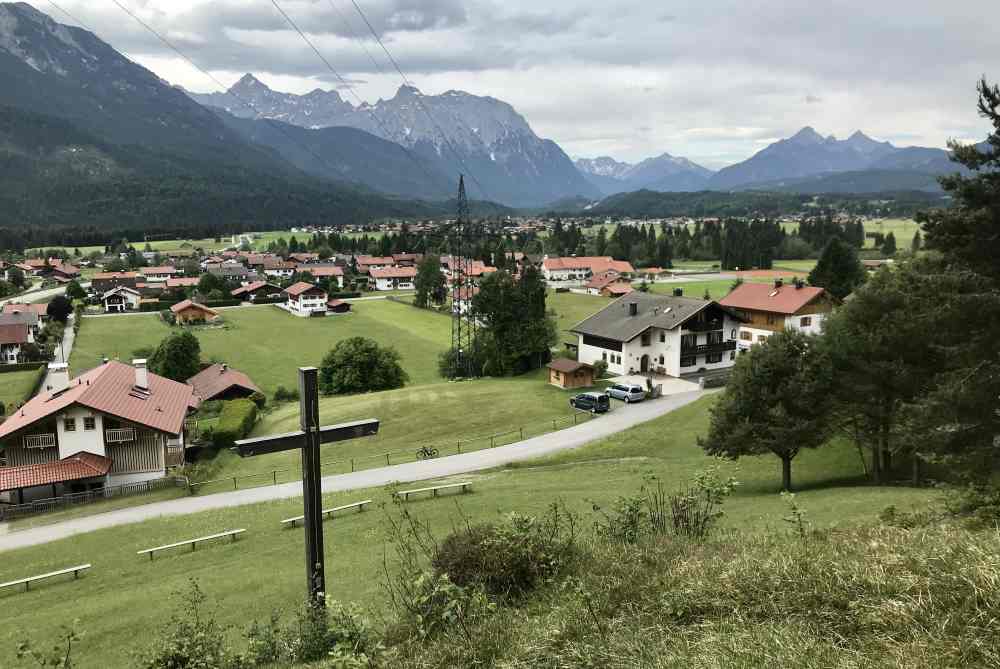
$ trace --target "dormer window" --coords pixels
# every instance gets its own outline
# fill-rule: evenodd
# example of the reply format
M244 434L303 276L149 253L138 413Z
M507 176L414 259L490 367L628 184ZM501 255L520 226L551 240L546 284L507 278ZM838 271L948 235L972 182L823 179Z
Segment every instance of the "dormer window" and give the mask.
M69 432L76 432L76 418L65 418L63 421L64 427L64 431Z

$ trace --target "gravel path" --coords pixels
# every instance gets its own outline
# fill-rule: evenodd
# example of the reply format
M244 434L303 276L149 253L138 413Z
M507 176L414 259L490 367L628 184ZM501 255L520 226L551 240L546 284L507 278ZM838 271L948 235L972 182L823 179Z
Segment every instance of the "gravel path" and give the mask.
M327 477L322 479L322 490L326 492L371 488L394 482L408 482L433 479L494 468L512 462L531 459L560 451L577 448L664 415L699 399L712 391L695 391L630 405L619 405L615 411L583 424L508 445L469 453ZM188 497L143 505L74 519L0 535L0 552L44 543L81 533L166 516L179 515L301 496L301 482L283 484L209 495Z

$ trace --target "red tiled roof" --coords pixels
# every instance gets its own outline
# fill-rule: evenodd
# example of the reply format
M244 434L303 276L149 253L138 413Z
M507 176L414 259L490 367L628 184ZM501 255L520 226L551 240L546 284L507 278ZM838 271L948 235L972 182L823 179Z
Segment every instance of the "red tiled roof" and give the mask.
M336 266L311 266L307 264L300 264L297 269L301 272L309 272L312 276L317 277L343 276L344 274L343 268Z
M394 265L394 259L390 256L383 257L364 255L359 255L355 257L355 259L358 265Z
M156 267L149 267L143 268L142 273L145 275L151 275L172 274L177 273L176 267L171 266L160 266Z
M41 317L47 316L47 311L48 305L44 303L8 303L3 306L2 313L12 314L13 313L34 313Z
M627 295L634 291L634 288L630 285L622 283L613 283L604 287L602 290L612 295Z
M824 294L826 290L820 287L803 286L798 288L792 284L785 284L780 287L767 283L743 283L718 302L723 306L736 309L786 314L794 314L811 302Z
M243 286L242 286L231 291L231 296L238 297L245 294L253 292L264 287L271 287L277 292L281 290L279 286L270 283L265 281L256 281Z
M138 272L99 272L101 273L96 273L92 276L92 280L102 280L125 279L134 279L139 277Z
M171 311L176 314L189 309L195 309L214 316L219 314L218 312L208 307L195 302L189 299L186 299L170 307Z
M102 476L109 472L113 463L110 458L87 452L80 452L57 461L39 464L0 468L0 492Z
M264 270L289 269L295 270L296 266L295 262L281 260L280 258L274 258L272 259L268 259L263 262L263 266Z
M311 290L322 291L318 287L307 282L297 282L284 290L285 293L292 296L299 296Z
M623 273L633 273L635 270L629 262L615 260L609 256L601 257L570 257L546 258L543 262L543 267L551 271L558 270L589 269L593 274L613 270Z
M479 293L480 289L474 286L460 286L457 291L457 299L460 301L465 301L470 299Z
M370 270L370 276L376 279L409 278L415 277L417 272L416 268L412 267L388 267L378 269L374 268Z
M246 389L252 392L262 392L246 374L237 370L229 368L221 364L214 364L190 378L187 382L194 389L194 393L203 401L208 401L234 386Z
M343 300L337 299L330 299L327 304L328 308L334 308L342 305L346 305L349 309L351 304Z
M26 323L13 323L0 325L0 344L24 344L28 343L29 328Z
M66 263L60 263L60 264L52 266L53 271L61 273L68 276L72 276L79 275L80 271L77 267Z
M305 262L312 260L316 260L319 258L319 254L315 253L293 253L289 254L289 258Z
M594 275L585 287L589 289L594 288L601 289L617 281L622 280L618 272L612 270L600 274Z
M0 425L0 440L72 405L77 404L169 434L180 434L193 393L191 386L148 373L149 394L134 391L135 371L132 366L116 361L110 361L72 380L69 387L61 392L43 392L30 400Z
M167 288L186 287L190 287L197 286L200 280L200 277L173 277L167 279L166 284Z

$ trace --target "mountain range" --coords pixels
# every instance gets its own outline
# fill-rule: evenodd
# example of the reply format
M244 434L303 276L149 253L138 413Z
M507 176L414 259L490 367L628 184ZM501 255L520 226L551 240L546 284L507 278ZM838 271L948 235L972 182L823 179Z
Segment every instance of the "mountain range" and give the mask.
M571 160L555 142L538 137L524 118L504 101L453 90L439 95L425 95L413 86L403 84L392 98L354 106L334 91L317 90L302 96L274 91L248 73L225 93L204 94L188 93L197 102L241 118L278 121L314 131L338 127L355 128L403 147L430 172L447 177L453 183L462 172L472 176L467 181L472 196L518 206L540 205L565 197L580 195L598 197L602 194L575 168Z
M643 160L637 164L619 162L610 157L604 156L594 159L576 159L575 165L587 179L605 195L644 189L665 192L699 191L704 189L714 172L685 158L672 156L668 152L659 156Z

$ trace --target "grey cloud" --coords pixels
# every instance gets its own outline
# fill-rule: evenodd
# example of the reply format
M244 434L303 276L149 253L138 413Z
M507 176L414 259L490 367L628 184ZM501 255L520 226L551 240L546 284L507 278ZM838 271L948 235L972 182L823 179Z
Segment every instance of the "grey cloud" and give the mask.
M805 96L804 101L808 104L817 104L822 102L822 98L814 95L809 94Z

